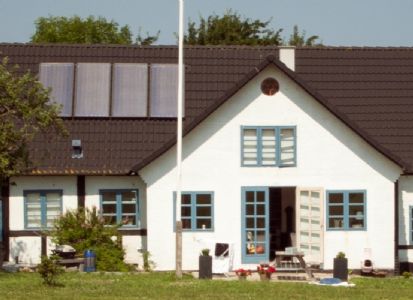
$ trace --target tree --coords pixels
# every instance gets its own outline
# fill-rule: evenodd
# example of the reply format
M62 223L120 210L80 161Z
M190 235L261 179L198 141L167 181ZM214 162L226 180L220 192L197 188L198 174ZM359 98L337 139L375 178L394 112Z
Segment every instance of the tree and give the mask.
M312 46L321 45L321 43L316 44L316 41L319 40L319 36L315 35L313 35L308 38L306 38L306 32L303 30L300 34L300 32L297 25L296 24L293 28L293 32L290 36L288 43L288 45L293 46Z
M17 75L17 67L9 67L6 57L0 64L0 179L4 179L21 173L27 170L30 163L27 148L28 143L40 132L46 132L51 130L61 133L66 133L63 123L59 116L60 107L54 104L49 104L49 91L43 87L36 77L29 72L23 75Z
M189 45L282 45L282 40L281 35L282 29L274 30L267 28L271 20L269 20L264 22L259 20L252 20L248 18L243 18L236 12L229 10L222 16L219 16L215 14L210 16L206 19L201 16L200 17L198 28L194 22L190 20L188 24L188 31L185 37L185 43Z
M38 18L35 22L36 30L34 34L31 38L31 42L36 43L63 43L98 44L132 44L133 35L128 25L120 27L115 21L109 21L102 17L96 18L92 16L83 19L76 15L72 17L59 17L51 16ZM151 44L157 40L159 36L159 32L154 36L149 36L149 33L145 39L139 35L136 40L136 44Z

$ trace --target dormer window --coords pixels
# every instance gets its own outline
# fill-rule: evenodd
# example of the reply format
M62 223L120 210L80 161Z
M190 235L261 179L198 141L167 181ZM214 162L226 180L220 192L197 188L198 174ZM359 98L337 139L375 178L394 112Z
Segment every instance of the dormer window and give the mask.
M82 158L83 156L83 151L82 147L81 140L72 140L72 158Z

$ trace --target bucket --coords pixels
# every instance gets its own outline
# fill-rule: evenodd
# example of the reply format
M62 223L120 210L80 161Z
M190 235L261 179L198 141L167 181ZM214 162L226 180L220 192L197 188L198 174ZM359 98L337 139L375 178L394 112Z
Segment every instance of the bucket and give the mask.
M86 250L84 253L84 257L85 261L84 270L86 272L95 272L96 270L96 255L94 251L90 250Z

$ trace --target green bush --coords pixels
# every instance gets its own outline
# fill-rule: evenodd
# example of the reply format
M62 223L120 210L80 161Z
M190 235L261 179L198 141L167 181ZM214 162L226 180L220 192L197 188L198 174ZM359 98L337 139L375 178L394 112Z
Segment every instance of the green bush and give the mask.
M60 245L70 245L75 248L78 256L83 256L83 252L88 249L93 250L96 254L96 266L99 271L127 271L131 268L123 262L125 252L122 247L121 235L117 232L120 225L114 226L105 225L104 219L99 215L95 207L91 209L79 209L67 212L55 221L53 229L51 233L53 242Z
M57 277L64 272L63 268L59 264L58 266L57 260L60 258L53 254L50 258L46 256L42 256L41 258L41 262L38 266L37 270L43 279L43 283L49 285L57 285Z
M411 278L412 274L413 273L409 272L406 271L402 273L402 276L406 279L407 279Z

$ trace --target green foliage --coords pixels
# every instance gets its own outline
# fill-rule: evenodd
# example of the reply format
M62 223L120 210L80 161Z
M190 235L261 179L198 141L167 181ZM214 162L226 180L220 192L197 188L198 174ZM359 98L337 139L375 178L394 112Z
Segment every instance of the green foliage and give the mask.
M127 271L131 268L123 262L124 254L121 241L121 236L118 232L118 226L111 226L105 225L103 218L99 216L96 207L89 209L79 209L67 212L55 221L53 229L51 233L54 243L61 245L70 245L76 249L78 255L83 255L84 250L91 249L96 253L97 269L103 271Z
M411 278L412 274L413 273L409 272L406 271L402 273L402 276L406 279L407 279Z
M155 266L155 263L151 260L150 259L151 255L149 251L143 251L142 253L143 261L143 265L144 271L149 272L151 272Z
M132 44L133 35L128 25L120 27L118 23L113 20L109 21L102 17L95 18L93 15L83 19L76 15L72 17L61 17L51 16L38 18L35 22L36 30L31 38L31 42L36 43L69 43L92 44ZM153 43L158 39L159 33L155 36L149 36L149 33L145 39L139 34L136 41L139 44L148 45Z
M338 252L338 254L336 256L337 259L344 259L346 257L344 252L340 252L342 251Z
M206 248L204 249L202 249L201 252L203 256L209 256L210 249Z
M43 279L43 283L50 286L55 285L57 285L57 277L64 272L63 268L57 263L58 257L59 256L53 255L50 258L46 256L42 256L41 259L41 263L39 264L37 268L37 272L40 274Z
M267 28L271 20L265 22L258 20L252 20L248 18L242 18L238 13L231 10L228 10L221 16L214 14L205 19L204 17L200 16L198 28L195 23L190 20L188 24L188 31L185 37L185 43L191 45L281 45L282 43L281 33L283 29L274 30Z
M8 59L4 58L0 64L0 178L5 178L19 174L27 170L30 166L30 162L27 149L27 145L38 133L52 130L62 133L66 133L62 121L59 117L60 108L57 105L48 103L49 91L43 87L41 83L30 72L19 76L17 67L12 67L8 65Z
M306 31L304 31L300 32L297 25L295 25L293 29L293 32L290 37L288 43L288 45L297 47L300 46L314 46L321 45L320 43L316 44L317 40L319 40L319 36L315 35L309 36L311 37L306 38Z

